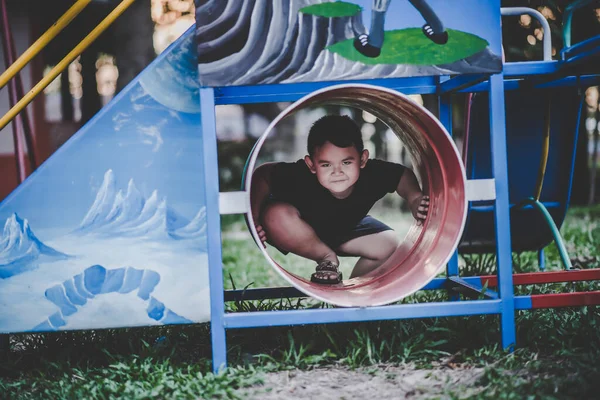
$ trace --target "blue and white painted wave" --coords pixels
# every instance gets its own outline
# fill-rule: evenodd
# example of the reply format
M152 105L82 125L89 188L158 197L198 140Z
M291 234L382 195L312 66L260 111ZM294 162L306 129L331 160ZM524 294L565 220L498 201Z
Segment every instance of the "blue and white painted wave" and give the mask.
M99 265L94 265L60 284L55 285L46 290L45 297L59 307L59 311L49 316L46 321L34 327L33 331L47 331L56 330L67 325L68 318L76 313L90 301L103 294L114 293L126 294L138 290L137 296L148 303L146 311L149 318L164 324L179 324L192 322L169 309L160 301L151 295L160 280L160 276L157 272L150 270L141 270L130 267L108 270Z

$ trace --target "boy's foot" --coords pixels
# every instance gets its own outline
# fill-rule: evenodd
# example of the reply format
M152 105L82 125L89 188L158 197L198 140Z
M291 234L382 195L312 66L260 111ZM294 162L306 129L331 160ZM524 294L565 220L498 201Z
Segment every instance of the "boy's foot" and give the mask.
M338 269L339 266L328 260L323 261L319 262L316 268L316 272L311 275L311 281L315 283L326 284L337 284L342 282L342 273Z
M356 50L358 51L366 57L375 58L379 56L381 52L381 49L372 45L367 42L369 38L367 34L362 34L355 38L353 43Z
M422 30L426 37L428 38L435 43L438 44L443 45L441 44L446 44L448 40L448 35L447 31L444 31L440 33L435 33L431 26L429 24L425 24L424 26L423 24Z

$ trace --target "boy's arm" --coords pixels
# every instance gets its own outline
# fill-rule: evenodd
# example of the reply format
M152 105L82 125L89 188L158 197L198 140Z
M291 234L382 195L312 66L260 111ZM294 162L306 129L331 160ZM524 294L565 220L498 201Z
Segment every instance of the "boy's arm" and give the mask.
M251 211L254 222L260 237L263 242L267 239L261 226L260 217L263 205L271 190L271 175L273 167L276 163L266 163L257 168L253 173L250 193Z
M429 196L424 196L414 173L411 169L406 168L402 175L397 187L396 192L402 197L407 200L410 209L414 217L418 222L422 222L426 218L429 206Z

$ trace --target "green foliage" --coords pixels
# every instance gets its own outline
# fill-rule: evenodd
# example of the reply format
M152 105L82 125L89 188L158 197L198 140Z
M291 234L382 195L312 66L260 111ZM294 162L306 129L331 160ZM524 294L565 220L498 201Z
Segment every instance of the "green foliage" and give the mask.
M324 17L328 18L339 17L351 17L355 15L363 9L355 4L342 1L337 1L335 2L328 2L320 4L316 4L304 7L299 10L301 12L306 14Z
M401 64L424 65L437 65L451 63L473 55L485 49L488 45L487 41L475 35L459 31L448 29L449 41L443 46L437 45L424 36L420 28L410 28L406 29L386 31L384 44L379 57L371 58L362 55L353 46L354 39L350 39L336 43L327 48L331 51L339 54L347 59L365 64Z
M0 387L4 393L15 399L21 398L100 399L114 398L135 399L168 398L186 399L209 398L234 399L239 398L235 393L236 389L260 382L255 376L254 370L231 368L220 374L214 375L198 364L194 365L174 367L169 360L142 359L134 355L126 358L115 358L113 362L105 367L85 369L71 368L57 364L45 364L46 370L32 383L25 380L17 380L12 382L0 383Z

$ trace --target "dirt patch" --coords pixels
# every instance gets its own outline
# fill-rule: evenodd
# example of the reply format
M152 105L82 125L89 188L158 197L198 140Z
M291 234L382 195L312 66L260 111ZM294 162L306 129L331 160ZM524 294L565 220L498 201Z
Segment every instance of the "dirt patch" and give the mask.
M336 399L343 400L366 399L396 399L451 398L450 393L454 393L454 397L467 397L478 393L483 389L475 384L485 371L481 368L459 369L444 368L438 369L417 369L410 365L398 366L381 365L373 367L352 370L344 367L327 367L307 371L293 370L264 374L264 384L244 389L240 393L242 398L267 400L274 399Z

